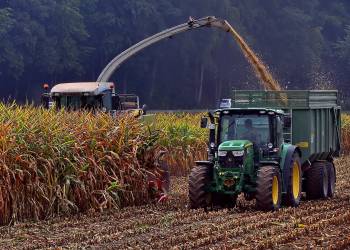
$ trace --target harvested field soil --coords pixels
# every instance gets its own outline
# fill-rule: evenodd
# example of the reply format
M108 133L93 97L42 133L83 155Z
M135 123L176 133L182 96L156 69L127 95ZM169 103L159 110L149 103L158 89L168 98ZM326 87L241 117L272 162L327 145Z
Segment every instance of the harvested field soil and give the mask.
M190 211L186 208L187 202L187 178L178 177L173 179L172 199L166 204L155 206L150 205L137 207L133 207L101 214L89 214L34 223L23 223L12 226L0 228L0 249L17 248L21 249L48 248L55 248L74 249L78 248L117 249L226 249L274 248L283 249L316 248L339 249L350 248L350 157L338 159L336 163L338 174L336 196L332 199L317 201L303 201L298 208L284 208L277 212L271 213L256 211L254 207L254 202L247 202L240 200L237 208L233 210L222 210L206 213L202 211Z

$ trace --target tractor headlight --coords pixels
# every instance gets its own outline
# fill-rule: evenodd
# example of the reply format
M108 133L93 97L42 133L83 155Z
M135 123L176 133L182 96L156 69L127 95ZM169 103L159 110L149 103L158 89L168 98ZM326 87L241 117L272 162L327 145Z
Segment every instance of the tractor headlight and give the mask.
M240 150L242 151L232 151L233 156L236 157L240 157L244 155L244 150Z
M227 151L218 151L218 156L221 157L225 157L227 155Z

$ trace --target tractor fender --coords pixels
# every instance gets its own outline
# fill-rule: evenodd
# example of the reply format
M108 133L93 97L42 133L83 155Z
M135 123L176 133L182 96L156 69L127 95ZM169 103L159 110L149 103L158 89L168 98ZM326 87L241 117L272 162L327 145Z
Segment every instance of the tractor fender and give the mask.
M195 161L196 166L206 166L213 167L214 165L215 164L211 161Z
M283 185L283 192L287 192L287 190L286 190L289 184L290 180L290 164L292 160L293 156L294 153L297 152L301 158L301 152L300 148L294 145L289 144L285 144L283 147L283 150L281 156L281 169Z

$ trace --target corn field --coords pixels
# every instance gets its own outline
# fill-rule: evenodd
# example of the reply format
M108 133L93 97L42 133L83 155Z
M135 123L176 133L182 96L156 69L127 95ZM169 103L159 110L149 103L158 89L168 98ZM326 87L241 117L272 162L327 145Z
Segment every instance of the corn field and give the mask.
M151 125L152 130L160 131L158 145L167 152L165 159L169 166L172 175L182 176L188 174L195 160L206 159L207 155L207 149L208 131L204 129L200 128L200 118L204 115L200 113L196 114L180 113L175 114L156 114L154 121Z
M106 114L72 113L49 111L28 106L23 107L0 104L0 224L6 224L27 219L45 219L52 216L64 215L91 210L101 211L107 209L147 202L147 188L145 175L152 167L152 162L156 149L154 145L155 135L149 133L136 119L126 116L116 120Z

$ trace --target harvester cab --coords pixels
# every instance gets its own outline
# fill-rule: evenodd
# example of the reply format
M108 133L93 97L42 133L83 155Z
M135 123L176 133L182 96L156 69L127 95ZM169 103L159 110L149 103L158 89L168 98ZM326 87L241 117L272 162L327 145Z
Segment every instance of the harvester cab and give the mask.
M208 157L207 161L197 161L195 166L191 171L189 182L189 189L190 207L194 209L201 208L205 209L216 206L227 207L235 206L238 195L243 194L247 200L256 199L256 206L262 210L278 210L281 205L298 206L303 192L307 193L306 197L312 199L333 197L335 188L335 170L332 158L338 155L340 149L339 144L340 109L337 103L337 91L326 92L308 91L284 91L283 93L271 91L237 91L231 108L222 108L201 119L201 127L209 129Z
M49 108L53 106L58 109L64 108L72 111L83 110L102 111L114 114L126 112L131 112L138 116L143 114L143 110L139 106L139 97L131 94L116 94L114 83L104 82L83 82L79 83L63 83L55 85L49 92L48 89L48 85L44 85L45 92L42 96L42 105L47 108Z

